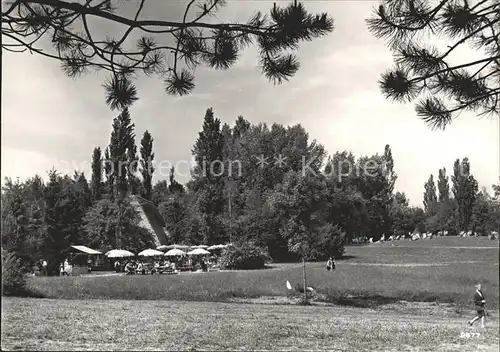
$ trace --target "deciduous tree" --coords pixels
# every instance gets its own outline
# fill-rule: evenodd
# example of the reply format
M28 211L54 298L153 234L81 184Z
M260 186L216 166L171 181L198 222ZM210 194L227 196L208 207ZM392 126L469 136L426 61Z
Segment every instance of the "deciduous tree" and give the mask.
M92 156L91 171L92 169L91 183L91 187L92 197L93 201L97 201L102 198L103 176L103 159L102 152L100 147L95 147Z
M147 199L151 201L152 191L152 180L153 174L155 170L153 164L154 159L155 155L153 151L153 138L151 134L146 129L141 140L141 145L140 150L141 158L140 162L141 164L142 186L142 196Z
M446 174L446 168L443 168L439 170L439 171L437 183L438 195L438 201L441 203L446 201L449 200L450 196L449 191L449 179L447 175Z
M470 164L468 158L464 158L461 162L458 158L454 164L454 173L452 177L453 188L452 188L457 205L457 217L458 217L456 225L459 231L469 231L471 224L474 206L478 190L478 184L474 177L470 172Z
M427 214L431 216L435 215L437 210L437 203L436 184L435 184L433 175L431 174L427 182L425 183L424 188L425 189L423 199L424 208Z
M94 203L93 207L88 211L84 218L85 242L89 247L100 249L121 247L136 253L146 248L150 248L155 244L150 233L139 225L140 217L126 197L119 208L117 203L107 199L102 200ZM121 238L116 238L119 232ZM120 230L116 229L120 226Z
M131 177L133 177L130 167L131 161L134 161L135 153L135 132L134 134L135 124L131 123L131 118L128 109L126 109L113 120L112 130L110 138L109 151L109 157L111 164L110 173L109 177L112 185L113 185L114 195L117 199L122 199L126 196L127 192L131 190Z

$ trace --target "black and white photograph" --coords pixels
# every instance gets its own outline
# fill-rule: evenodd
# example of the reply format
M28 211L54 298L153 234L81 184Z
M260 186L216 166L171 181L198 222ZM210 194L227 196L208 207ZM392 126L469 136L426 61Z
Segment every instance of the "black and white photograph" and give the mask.
M1 351L432 351L497 352L500 347L499 241L500 225L500 0L2 0L1 151Z

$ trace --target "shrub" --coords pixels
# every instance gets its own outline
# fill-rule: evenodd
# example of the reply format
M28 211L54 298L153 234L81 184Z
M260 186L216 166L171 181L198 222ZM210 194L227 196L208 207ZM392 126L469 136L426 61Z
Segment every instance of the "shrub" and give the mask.
M263 269L266 263L270 259L266 251L250 242L226 248L221 255L220 263L221 269L240 269L244 270L253 269Z
M330 256L333 257L338 258L342 257L345 251L344 242L345 244L345 233L339 226L335 225L335 226L328 224L321 229L318 233L311 248L311 249L307 256L307 260L313 261L320 260L327 260Z
M21 262L21 260L12 253L2 249L1 255L2 257L2 295L7 296L13 296L24 295L26 292L26 280Z

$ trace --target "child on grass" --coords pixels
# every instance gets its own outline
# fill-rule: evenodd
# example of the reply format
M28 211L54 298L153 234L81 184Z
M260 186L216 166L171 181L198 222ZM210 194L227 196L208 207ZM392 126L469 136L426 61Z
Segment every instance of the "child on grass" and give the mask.
M329 257L328 262L327 260L326 267L327 271L331 271L331 270L335 269L335 265L334 261L332 257Z
M483 293L481 290L481 285L479 282L475 287L476 289L473 300L474 300L475 307L478 315L468 322L469 325L472 326L474 322L480 319L481 319L481 327L484 328L485 326L485 308L484 310L485 302L485 298Z

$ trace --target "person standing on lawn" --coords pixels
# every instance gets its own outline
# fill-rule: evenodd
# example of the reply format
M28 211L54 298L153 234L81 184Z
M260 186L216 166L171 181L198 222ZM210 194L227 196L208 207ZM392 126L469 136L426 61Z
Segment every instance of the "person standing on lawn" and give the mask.
M41 262L42 264L42 276L46 276L48 275L47 266L48 265L46 260L44 259L43 258Z
M335 269L335 265L334 261L332 257L329 257L328 262L327 260L326 267L327 271L331 271L331 270Z
M92 269L92 259L89 257L87 261L87 269L88 273L91 273Z
M478 315L468 322L468 323L471 327L473 325L475 321L481 319L481 327L484 328L485 326L485 298L483 293L481 289L481 284L479 283L475 286L476 290L473 298L477 314Z

